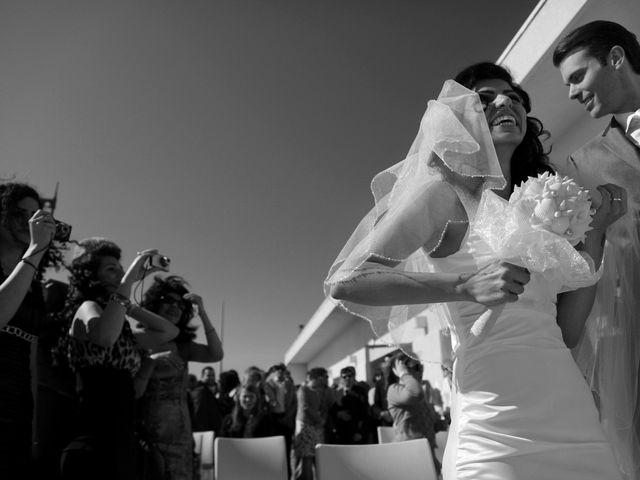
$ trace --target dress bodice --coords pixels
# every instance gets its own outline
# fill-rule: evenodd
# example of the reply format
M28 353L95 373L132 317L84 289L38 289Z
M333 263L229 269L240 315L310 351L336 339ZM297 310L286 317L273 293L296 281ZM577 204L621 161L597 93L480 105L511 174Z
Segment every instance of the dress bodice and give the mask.
M157 400L172 398L181 398L185 396L188 376L187 362L174 350L154 355L154 370L147 387L145 394L148 397L157 397Z
M121 333L114 344L110 347L103 347L86 340L80 340L69 335L66 350L66 354L72 370L77 371L83 368L93 366L105 366L128 371L132 377L136 374L140 367L142 350L135 339L129 323L124 321Z
M37 337L44 325L45 309L41 288L39 282L33 282L29 291L12 319L0 331L0 377L3 383L0 392L0 420L13 421L31 421L32 407L30 360L31 344ZM0 270L0 282L6 278Z
M543 343L561 341L561 334L556 322L556 299L563 286L558 280L550 280L542 274L534 272L524 291L515 303L504 304L504 311L483 342L489 344L496 342L503 344L539 341ZM474 231L472 223L466 238L458 252L444 258L434 258L430 260L438 271L453 273L467 273L474 272L497 260L497 257L485 241ZM477 318L486 311L487 307L475 302L454 302L446 305L449 311L448 323L452 333L454 350L468 342L471 327Z
M532 273L530 281L516 302L492 309L497 315L496 322L478 337L469 332L476 320L487 308L475 302L457 302L446 304L455 358L453 369L455 392L452 408L452 424L446 449L443 472L445 480L485 480L499 478L505 480L532 480L542 478L561 478L565 480L617 478L617 467L609 446L605 442L592 396L564 341L556 317L556 296L566 288L577 288L550 274ZM444 259L432 259L432 266L444 272L474 272L497 259L486 242L475 232L472 223L467 238L458 252ZM581 465L580 471L574 470L577 464Z

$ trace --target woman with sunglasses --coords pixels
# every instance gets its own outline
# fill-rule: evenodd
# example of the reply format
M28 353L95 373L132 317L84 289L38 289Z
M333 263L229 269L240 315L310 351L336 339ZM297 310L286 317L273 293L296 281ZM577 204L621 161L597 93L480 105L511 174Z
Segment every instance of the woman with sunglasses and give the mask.
M189 480L193 477L192 430L189 412L187 387L188 379L188 361L205 363L218 362L223 358L223 351L220 339L205 310L202 297L189 291L185 280L178 276L172 275L165 278L157 277L145 294L142 306L169 321L179 329L179 333L175 339L162 345L154 347L150 356L145 360L142 371L136 382L136 391L142 395L139 406L140 418L140 433L156 446L162 459L161 471L164 479ZM196 327L189 324L197 312L203 325L207 344L194 342Z

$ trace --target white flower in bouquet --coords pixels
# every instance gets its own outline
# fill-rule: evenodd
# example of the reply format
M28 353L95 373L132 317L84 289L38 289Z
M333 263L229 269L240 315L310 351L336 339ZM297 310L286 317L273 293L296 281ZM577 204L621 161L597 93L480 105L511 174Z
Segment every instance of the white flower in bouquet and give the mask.
M591 230L590 225L593 213L591 202L588 190L581 187L568 177L564 177L546 172L535 178L531 177L520 186L515 188L509 202L516 208L520 216L520 221L527 221L533 230L544 230L554 233L563 237L573 246L585 240L586 232Z

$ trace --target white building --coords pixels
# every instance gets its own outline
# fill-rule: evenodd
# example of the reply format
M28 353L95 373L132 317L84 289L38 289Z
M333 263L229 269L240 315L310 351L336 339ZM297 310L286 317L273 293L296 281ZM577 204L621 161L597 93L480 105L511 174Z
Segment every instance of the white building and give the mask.
M617 22L640 35L640 0L541 0L499 58L498 63L507 66L533 99L534 115L542 120L546 129L553 133L551 140L553 146L552 159L564 158L597 133L603 130L608 118L593 121L576 102L568 100L568 89L562 83L559 73L552 63L552 51L561 37L578 26L594 20L609 20ZM320 306L285 354L285 363L289 366L296 381L301 382L307 369L316 366L328 367L331 377L337 377L341 368L347 365L355 365L358 379L371 380L373 370L394 348L385 346L385 338L377 339L366 321L348 314L326 299ZM450 338L442 328L437 313L430 313L426 316L413 319L413 328L403 339L403 345L425 358L425 378L446 395L449 388L439 365L450 358Z

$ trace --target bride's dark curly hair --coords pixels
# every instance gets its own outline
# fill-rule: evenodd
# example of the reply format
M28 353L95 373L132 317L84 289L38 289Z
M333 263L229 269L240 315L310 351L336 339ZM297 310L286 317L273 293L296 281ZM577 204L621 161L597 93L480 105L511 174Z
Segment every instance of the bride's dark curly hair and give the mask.
M515 150L511 160L512 185L515 186L526 180L530 176L534 177L543 172L556 173L549 163L548 155L550 151L545 151L540 138L545 139L549 137L549 132L545 130L541 121L534 117L527 115L527 125L526 133L522 141ZM508 70L503 67L490 62L482 62L467 67L456 75L454 80L469 89L473 89L479 81L491 79L498 79L507 82L513 90L521 96L527 114L531 112L531 101L529 95L516 83Z
M175 275L171 275L164 278L157 276L154 277L154 282L145 293L141 306L151 312L158 313L160 306L163 301L163 297L171 293L175 294L181 297L190 292L187 288L188 284L182 277ZM183 299L181 305L182 313L176 326L179 328L179 333L174 341L177 343L184 343L193 340L196 336L195 332L196 327L189 325L195 314L192 303Z
M20 215L17 204L22 200L26 198L33 198L42 208L42 201L37 191L32 187L25 183L13 182L0 183L0 223L4 226L9 226ZM40 263L36 278L38 281L42 281L42 275L45 269L51 267L58 269L64 265L63 256L59 243L52 243L45 254L41 263Z

